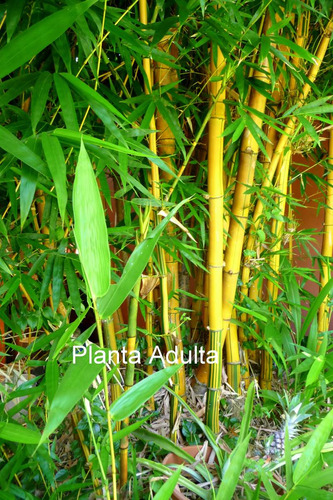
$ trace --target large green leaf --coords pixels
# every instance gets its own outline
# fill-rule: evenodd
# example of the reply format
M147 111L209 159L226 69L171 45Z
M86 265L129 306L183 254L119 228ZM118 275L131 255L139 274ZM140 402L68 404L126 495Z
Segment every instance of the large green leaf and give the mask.
M177 483L181 473L181 468L179 467L174 473L163 485L158 491L156 495L154 496L154 500L165 500L170 499Z
M1 62L0 73L0 78L3 78L38 54L41 51L55 40L71 26L79 16L83 14L86 10L94 4L98 0L88 0L66 7L46 17L18 35L13 40L0 50L0 58Z
M302 454L298 462L294 471L293 478L294 483L297 484L301 482L309 473L311 469L319 459L321 451L323 447L330 435L333 425L333 408L320 423L313 433Z
M239 480L239 477L243 467L248 446L250 438L250 433L243 441L238 444L232 453L227 462L224 471L223 479L220 485L216 498L218 500L232 500L235 490Z
M38 444L39 440L40 440L40 436L39 432L32 430L17 424L6 422L0 422L0 438L5 440L18 443L31 444Z
M43 443L58 427L72 409L82 397L98 374L102 369L104 365L92 362L88 354L77 358L74 363L70 365L54 394L50 408L47 422L42 435L40 439L39 444ZM95 345L90 345L92 360L97 349Z
M183 365L174 365L154 373L133 386L131 389L121 394L121 396L111 404L110 410L111 418L116 421L123 420L131 415L162 387L180 368Z
M303 339L305 335L307 330L311 324L311 323L318 311L323 301L328 294L331 290L333 286L333 278L331 278L324 287L323 287L318 295L311 305L306 317L305 317L303 325L301 329L299 342Z
M90 289L93 298L101 297L106 294L110 284L111 271L110 270L110 254L105 216L100 194L96 179L90 160L82 141L74 182L73 191L74 231L76 241L79 251L79 255Z
M253 381L249 386L245 403L244 408L244 413L242 419L238 442L241 443L249 433L249 429L252 416L253 404L254 397L255 391L255 386Z
M128 261L126 265L120 280L117 284L110 287L106 295L98 300L98 311L102 318L108 318L119 308L130 292L141 275L147 264L157 242L162 232L169 221L183 204L188 202L188 199L185 199L174 208L152 232L146 239L137 246Z
M152 443L162 450L167 451L176 455L184 459L186 462L191 463L195 462L195 459L188 453L180 447L178 446L169 439L161 435L143 428L134 432L134 436L145 442Z

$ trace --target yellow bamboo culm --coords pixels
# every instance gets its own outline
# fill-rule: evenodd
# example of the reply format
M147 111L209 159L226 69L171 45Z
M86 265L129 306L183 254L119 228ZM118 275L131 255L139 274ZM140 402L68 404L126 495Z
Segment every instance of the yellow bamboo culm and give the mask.
M308 11L303 11L297 25L297 34L295 42L299 47L304 47L308 38L309 34L310 10L306 10ZM297 82L295 77L293 74L290 79L289 89L291 97L294 98L296 95ZM301 68L301 64L302 60L298 57L293 57L292 62L293 66L297 68Z
M153 351L153 343L152 339L153 329L153 322L152 307L146 306L147 347L147 357L151 356ZM150 161L150 169L151 192L156 199L160 199L160 188L159 173L157 165ZM152 90L152 79L151 62L149 58L143 58L143 66L146 79L144 86L144 90L146 95L150 94ZM150 120L149 126L151 131L149 135L149 147L152 152L156 154L157 152L156 137L156 128L155 115L153 114ZM148 22L147 13L147 4L146 0L139 0L140 22L146 26ZM150 257L147 268L148 268L148 275L151 276L153 272L153 259ZM153 304L153 293L151 290L146 298L151 305ZM155 406L154 401L154 397L152 396L148 404L152 410ZM147 371L148 375L153 373L153 366L148 364ZM151 210L151 220L155 219Z
M113 352L112 357L112 367L117 365L117 351L118 351L114 326L114 321L113 317L106 320L102 320L102 324L105 342L105 345ZM118 369L110 381L110 389L112 403L120 396L122 391L121 384L121 378ZM115 429L116 431L120 430L121 426L121 422L117 421L115 425Z
M173 341L174 337L171 335L168 312L168 296L167 273L165 254L164 249L158 246L158 251L161 270L160 288L161 296L161 305L162 309L161 316L162 331L164 336L167 350L173 350L175 346ZM161 200L159 173L156 163L150 162L151 191L153 195L157 200ZM178 400L174 397L171 398L170 419L170 433L172 441L176 441L177 435L176 423L178 411ZM143 66L146 79L144 89L147 95L152 92L152 75L150 58L146 57L143 60ZM153 132L149 134L149 147L152 152L157 154L156 134L156 126L155 115L153 115L150 121L150 128ZM140 20L145 26L148 22L147 13L147 0L139 0ZM174 385L173 388L176 393L180 394L180 387L179 377L181 376L178 371L172 379ZM151 210L151 218L155 223L159 223L160 217L154 216ZM152 259L150 259L149 264L152 269Z
M322 264L321 289L325 286L331 277L331 265L329 261L333 254L333 128L330 129L329 143L328 162L329 168L327 178L327 186L326 201L324 223L323 239L322 244L322 255L323 259ZM318 331L319 335L329 329L329 325L331 313L328 303L329 299L327 295L320 307L318 317ZM318 339L318 349L320 345L320 339ZM333 118L331 115L331 121Z
M233 216L230 220L229 232L229 236L225 254L225 264L223 276L223 309L224 337L228 330L233 308L242 257L244 237L248 219L251 195L248 191L253 184L254 175L259 148L257 141L248 128L245 128L242 136L240 156L237 179L233 201L232 212ZM266 98L252 87L249 100L249 107L255 109L261 113L265 113L266 102ZM267 58L263 61L261 66L265 73L256 70L254 73L254 78L269 84L269 66ZM250 112L250 119L254 121L260 129L262 125L262 119ZM266 15L264 32L268 29L271 23L268 15Z
M255 249L256 255L255 257L249 256L252 248L249 248L249 239L247 242L246 249L248 252L244 259L244 263L242 267L241 292L241 301L243 301L245 297L249 296L251 300L258 301L261 297L261 286L258 278L250 278L254 267L260 267L260 262L261 246L259 242L256 242L257 245ZM268 157L268 159L263 153L260 159L263 166L264 173L269 171L270 159L274 151L277 137L277 133L276 129L272 127L268 127L268 131L266 133L268 140L265 146ZM239 336L239 340L241 343L244 360L243 361L243 368L244 372L242 378L245 384L245 388L248 388L250 381L249 365L248 360L253 358L253 353L249 354L243 345L248 339L245 334L243 326L238 328ZM247 320L247 314L243 312L241 315L241 320L242 324L246 324ZM257 333L259 330L259 324L256 327Z
M218 81L210 81L210 92L213 110L209 122L208 167L209 227L208 268L209 273L208 290L209 349L218 352L218 362L209 365L208 389L206 409L206 422L215 434L219 432L219 412L220 390L222 374L223 328L223 320L221 308L222 302L223 247L223 147L224 141L222 136L225 123L225 90L222 77ZM225 66L225 60L219 46L215 55L211 45L210 64L210 71L211 77L220 76Z
M147 359L150 359L152 357L154 348L152 335L153 333L153 312L152 307L146 307L146 323L147 337L146 335L147 343ZM155 409L155 401L153 395L147 403L148 408L152 411L156 410ZM147 300L149 304L153 304L153 292L154 291L150 290L147 296ZM153 374L153 365L148 363L147 370L147 375ZM151 269L150 265L148 269Z
M204 293L204 272L202 268L199 268L196 277L195 295L199 298L197 299L193 299L192 305L192 309L190 326L191 334L190 338L190 342L193 343L197 342L199 338L200 325L202 320L203 303Z
M274 303L278 296L279 289L277 283L279 273L281 250L282 243L284 232L284 221L280 219L273 219L271 231L274 239L273 244L270 250L270 265L272 272L272 280L268 280L267 287L268 299ZM283 158L281 158L277 172L277 180L276 187L280 193L275 198L275 205L279 210L279 214L283 217L285 212L286 200L288 188L289 169L291 157L291 150L289 149ZM268 351L265 349L262 353L261 369L260 384L262 389L271 389L272 369L272 359Z
M183 343L180 329L179 298L178 292L179 288L179 270L176 249L172 248L170 253L164 252L167 271L167 276L162 276L162 279L167 279L169 318L169 324L178 349L179 355L183 350ZM175 172L175 165L176 143L175 138L164 116L157 108L156 114L157 140L157 150L159 155L163 157L164 162L168 165L171 171ZM162 62L156 62L154 72L154 79L161 88L165 86L178 81L178 75L176 70ZM178 50L172 42L172 34L164 37L158 45L159 50L173 56L175 59L178 55ZM185 368L183 367L178 373L179 379L179 395L185 399ZM175 225L169 223L167 227L167 232L170 238L174 237ZM172 180L173 176L163 170L162 175L166 181Z

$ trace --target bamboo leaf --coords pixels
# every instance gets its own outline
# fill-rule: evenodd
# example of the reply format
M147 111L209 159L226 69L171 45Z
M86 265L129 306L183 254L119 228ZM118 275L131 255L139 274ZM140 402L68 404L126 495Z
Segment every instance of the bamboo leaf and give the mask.
M147 415L146 417L140 420L135 421L134 423L123 428L119 431L115 432L113 436L113 441L116 442L121 440L122 438L135 431L141 426L149 419L151 418L151 415Z
M252 416L253 403L255 391L255 387L254 382L251 382L251 383L248 388L247 395L244 407L244 414L242 420L241 425L238 442L241 443L245 438L248 434L251 420Z
M36 128L44 112L47 100L51 86L52 82L52 75L48 72L42 72L39 76L34 86L32 94L31 105L31 119L32 129L35 134Z
M3 78L35 56L55 40L71 26L79 16L83 14L86 10L92 6L98 0L87 0L64 8L46 17L18 35L8 44L0 50L0 57L1 63L0 74L0 78Z
M316 60L315 56L314 56L308 51L299 45L294 42L289 38L276 35L274 35L270 37L273 43L278 45L279 44L289 47L294 50L295 54L297 54L299 57L312 63L314 63Z
M98 109L103 109L103 108L119 118L123 121L128 121L123 114L116 109L111 103L97 92L82 81L74 76L70 74L65 73L61 73L61 77L68 81L73 88L94 108L94 104L99 104Z
M90 363L89 356L82 356L75 360L75 364L71 364L67 370L55 393L51 403L47 422L42 435L39 441L39 445L46 441L49 436L53 433L76 404L80 400L100 371L102 370L103 364L95 363ZM97 349L95 345L91 345L92 357Z
M81 312L81 300L80 293L78 285L78 279L75 273L75 270L71 261L68 257L65 260L65 271L66 277L69 293L72 303L72 305L77 315L79 316Z
M18 443L29 444L37 444L40 439L40 433L36 431L27 428L20 425L7 422L0 422L0 439L4 439L4 440Z
M68 72L71 73L72 63L72 58L70 45L67 36L66 32L60 36L60 37L55 40L54 45L65 65Z
M78 328L80 324L83 320L88 312L89 308L85 308L87 309L81 313L81 314L74 322L67 326L67 327L62 335L59 340L53 354L53 359L57 359L56 358L60 352L65 346L73 334Z
M322 471L316 471L311 475L306 477L301 481L301 485L306 486L308 486L314 488L322 488L323 486L330 485L332 484L333 472L333 467L329 467L329 468L321 470Z
M300 483L319 459L321 451L331 432L333 425L333 408L321 422L314 431L299 460L294 471L293 478L294 483L296 484Z
M235 490L239 480L239 477L243 467L248 446L250 438L250 434L241 442L239 442L227 461L224 471L223 478L217 493L216 498L218 500L232 500Z
M7 91L0 95L0 107L4 106L14 99L24 91L34 84L40 73L36 72L32 74L24 74L14 78L7 80L0 84L0 91Z
M194 492L197 498L201 498L207 500L211 499L211 492L205 489L200 487L193 482L182 476L179 476L179 484ZM142 458L138 458L137 463L144 465L150 469L155 471L168 477L170 477L172 473L172 469L171 469L164 465L147 459Z
M58 365L57 360L53 359L49 359L46 364L45 378L46 380L46 394L48 398L49 402L49 404L51 404L58 387L59 377L59 369Z
M165 500L170 499L174 490L176 486L181 473L181 467L179 467L174 473L158 491L156 495L153 496L154 500Z
M297 341L299 344L299 336L301 329L301 305L299 289L295 274L294 272L288 272L287 279L284 280L286 290L286 294L291 311L297 337ZM288 271L291 271L290 267L291 267L289 263L287 263Z
M85 272L91 293L93 298L101 297L106 294L110 284L110 254L105 216L100 194L95 175L88 155L82 141L76 172L73 189L74 234L79 251L79 257Z
M174 365L154 373L146 378L142 380L130 389L122 394L117 400L112 403L110 410L111 418L116 421L123 420L131 415L162 387L181 367L183 365Z
M66 167L64 155L58 139L56 137L50 136L44 133L42 136L42 143L45 155L55 186L60 215L64 224L67 201L66 174Z
M318 500L333 500L333 493L328 491L322 490L318 490L311 487L298 486L290 492L287 496L288 500L301 500L305 499Z
M96 138L89 135L78 132L61 129L56 129L52 133L61 139L67 140L75 144L80 144L81 141L88 145L93 145L101 147L115 151L136 156L143 157L151 156L152 158L156 159L154 154L152 152L149 156L149 150L146 150L146 152L141 152L130 149L126 147Z
M54 78L55 85L59 100L62 111L62 115L67 129L73 130L79 132L79 127L75 107L72 95L68 85L66 82L59 74L55 73Z
M42 303L45 299L48 289L49 284L50 284L53 272L53 266L55 258L55 254L51 254L48 259L47 261L45 270L41 287L40 292L40 302Z
M158 99L156 104L158 109L160 113L166 121L185 159L186 153L184 145L185 140L186 140L184 135L179 125L178 118L173 109L168 106L165 106L162 99Z
M149 443L153 443L160 449L173 453L186 461L186 462L191 463L195 462L195 459L193 457L180 447L178 446L169 439L161 435L143 428L134 432L134 435L141 440Z
M331 278L327 283L321 290L314 301L313 302L308 312L303 324L300 334L300 342L304 337L306 332L312 321L314 317L317 313L319 309L320 306L325 298L331 290L333 286L333 278Z
M27 146L4 127L0 126L0 147L4 150L20 160L38 172L41 173L47 177L49 177L45 164L40 157L36 154Z
M13 35L16 29L20 19L26 0L16 0L7 2L7 7L6 26L7 42L9 42Z
M324 367L325 363L325 357L322 355L318 355L320 356L316 357L307 375L306 382L305 386L307 387L317 382L320 375Z
M25 222L31 207L34 196L36 189L37 179L38 175L36 171L31 168L27 165L23 164L22 170L20 190L20 200L21 222L21 228L23 228Z
M52 295L53 303L54 310L57 310L60 302L61 290L63 286L63 273L64 261L62 256L56 254L53 267Z

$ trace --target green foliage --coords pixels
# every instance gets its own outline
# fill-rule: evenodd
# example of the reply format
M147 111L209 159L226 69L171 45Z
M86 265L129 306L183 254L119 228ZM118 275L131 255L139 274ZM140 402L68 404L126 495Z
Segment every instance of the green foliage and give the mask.
M331 126L330 51L307 99L297 102L324 27L328 25L330 2L269 1L229 2L150 2L147 26L139 21L139 3L65 0L7 0L0 5L0 146L2 154L0 166L0 318L4 323L8 359L14 354L24 366L22 378L1 382L0 425L0 498L43 498L88 498L110 466L107 414L101 394L105 387L98 377L103 365L90 364L83 356L72 365L71 348L83 346L95 328L95 318L85 327L92 299L97 303L97 320L109 318L125 301L151 258L153 275L158 278L162 271L156 248L165 248L193 278L204 268L208 239L206 131L211 112L208 81L221 80L227 90L224 157L225 189L225 213L230 216L243 132L248 129L255 138L261 153L257 161L254 186L249 187L252 208L259 199L265 209L255 233L256 250L245 250L244 259L251 259L251 283L239 284L235 307L237 314L236 324L244 330L245 346L258 348L270 353L279 381L306 406L314 404L308 434L289 441L285 435L285 456L270 464L246 458L256 434L251 418L270 415L271 422L280 418L275 406L284 404L278 391L263 391L264 404L255 399L255 384L249 386L241 422L226 417L226 435L219 440L178 395L174 395L190 417L181 427L188 442L209 442L217 457L213 468L191 457L174 442L146 428L159 410L149 413L146 403L179 368L169 367L147 378L143 377L144 361L135 372L136 384L111 405L110 414L115 422L133 416L127 428L113 432L117 454L120 440L133 433L136 439L130 442L130 480L137 485L140 498L169 498L177 482L198 498L238 498L259 499L331 498L332 450L332 412L325 413L332 395L333 361L331 332L323 332L318 351L317 312L323 300L331 297L333 279L314 297L304 285L319 282L313 269L294 268L288 261L286 249L282 249L279 274L268 265L276 238L270 223L275 220L285 222L282 242L295 222L289 211L282 214L275 197L281 195L275 185L262 188L266 175L268 126L283 134L286 118L295 118L297 125L290 141L291 147L330 169L323 141L323 128ZM175 138L176 153L163 158L148 148L151 119L159 111ZM143 62L146 57L156 66L163 63L176 72L176 81L162 87L157 81L146 95L143 85L148 84ZM239 286L249 286L257 279L262 287L273 281L279 288L277 300L243 300ZM290 187L300 178L301 195L312 181L324 193L328 180L303 170L298 158L291 166ZM312 256L315 248L314 230L294 231L294 242ZM146 238L138 245L139 214L142 206L152 208L152 220ZM218 75L206 76L211 53L214 60L219 46L227 63ZM83 414L78 427L89 450L86 458L68 415L77 409ZM268 101L265 114L249 107L250 89L255 89ZM311 35L302 47L296 43L297 24L307 16ZM161 200L151 194L150 165L159 167ZM158 463L170 451L192 465L172 468ZM253 76L265 57L271 72L271 84L264 83ZM72 468L65 468L59 442L68 432ZM194 243L178 225L171 235L164 230L175 216L195 239ZM288 193L287 206L295 212L302 202ZM167 36L174 52L162 50L160 43ZM180 290L174 292L195 300L197 292ZM157 326L152 335L159 346L164 341ZM264 34L262 27L267 12L273 22ZM139 342L142 355L146 346L144 327ZM136 463L150 475L136 475ZM169 214L157 225L160 209ZM148 299L142 296L139 301L143 312ZM259 128L254 117L263 118L264 126ZM107 383L111 382L115 367L108 372ZM160 488L156 477L168 478ZM281 94L276 101L273 92L279 87ZM281 466L279 480L272 473ZM134 457L145 448L145 456ZM288 92L293 80L296 90ZM319 268L325 260L318 255ZM157 302L153 312L161 313Z

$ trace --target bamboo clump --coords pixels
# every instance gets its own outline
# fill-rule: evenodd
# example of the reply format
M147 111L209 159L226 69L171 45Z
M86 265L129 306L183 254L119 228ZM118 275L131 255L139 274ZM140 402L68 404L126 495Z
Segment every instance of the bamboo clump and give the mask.
M165 253L162 247L158 247L158 255L161 275L160 280L161 308L161 323L162 333L164 337L167 350L169 351L174 350L175 345L173 333L170 330L169 311L168 288L167 270ZM172 440L176 442L177 436L177 429L175 426L177 420L178 410L178 400L172 396L171 400L170 423L170 435ZM159 170L155 163L151 162L151 173L152 193L156 199L160 200L161 196L160 191L160 187ZM185 372L183 367L173 378L174 389L177 394L185 394ZM152 91L152 70L149 58L143 58L143 65L146 78L145 89L145 93L148 94ZM149 136L149 146L153 153L157 154L157 146L156 141L157 135L156 131L157 127L154 114L150 122L150 129L154 131ZM140 8L140 19L143 24L147 24L147 4L146 0L140 0L139 6ZM154 220L155 223L159 221L159 217L155 215ZM181 349L181 339L178 338L176 345L179 343ZM152 212L150 217L154 218ZM150 326L151 322L147 324ZM152 262L148 265L151 266Z

